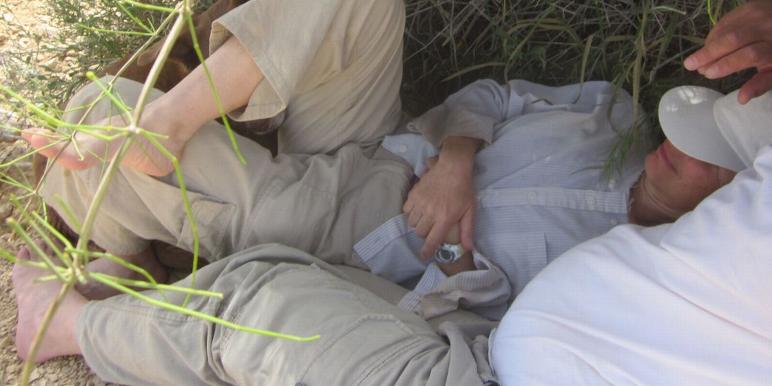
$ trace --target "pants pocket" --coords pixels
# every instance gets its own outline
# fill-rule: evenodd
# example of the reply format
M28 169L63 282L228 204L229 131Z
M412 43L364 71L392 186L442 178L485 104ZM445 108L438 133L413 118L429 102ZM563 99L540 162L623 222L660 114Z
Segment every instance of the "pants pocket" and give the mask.
M200 255L212 261L217 260L233 252L233 235L237 234L234 229L235 212L236 208L234 204L221 203L201 195L189 193L192 218L185 213L178 239L177 246L189 251L194 251L196 234L199 242L198 246Z

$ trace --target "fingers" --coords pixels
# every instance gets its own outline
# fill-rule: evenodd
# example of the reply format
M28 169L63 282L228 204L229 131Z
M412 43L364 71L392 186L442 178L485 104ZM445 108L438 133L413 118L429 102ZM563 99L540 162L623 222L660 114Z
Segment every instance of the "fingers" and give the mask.
M769 9L763 4L755 2L750 2L733 10L723 17L719 21L711 30L705 40L704 47L688 57L683 64L688 70L693 71L709 65L724 56L754 42L764 39L766 26L761 23L766 20Z
M431 229L431 231L425 239L425 243L421 251L421 257L424 259L429 259L445 240L450 230L455 224L444 222L437 222Z
M417 223L414 227L416 233L419 237L424 238L429 234L434 224L434 221L431 216L425 215L419 219Z
M743 85L738 95L738 102L744 104L753 98L759 96L772 89L772 77L769 73L772 68L772 1L751 1L735 9L720 20L707 36L704 47L688 57L684 62L684 66L689 70L695 70L709 79L717 79L750 68L756 68L759 73Z
M403 213L407 215L411 213L415 207L415 200L414 195L415 197L415 191L416 187L414 186L410 191L406 200L402 208Z
M721 78L736 72L751 68L763 67L772 63L772 44L767 42L757 42L744 47L728 55L705 67L699 69L699 72L709 79L714 79Z
M416 199L414 199L414 192L412 191L408 194L408 198L403 206L403 212L407 217L409 226L415 227L422 216L422 213L416 205L415 203Z
M760 37L747 28L744 28L739 30L735 29L719 35L711 42L706 42L705 46L690 56L685 60L684 65L687 69L692 71L704 68L732 53L752 44L759 42Z
M474 208L470 208L464 215L461 219L459 226L460 230L461 245L467 250L470 251L474 249L474 214L475 216Z
M415 210L413 210L407 214L408 218L408 225L411 227L415 228L422 217L422 215L419 211Z
M705 40L704 47L688 57L683 64L689 70L698 70L710 78L716 78L729 73L730 70L721 71L715 69L708 71L716 62L730 55L734 55L739 51L758 43L767 43L766 52L769 52L772 41L772 2L764 1L751 1L735 9L722 18L710 32ZM752 67L766 67L756 59L756 64L743 63L739 64L734 63L735 71ZM742 55L748 55L747 51ZM754 55L759 55L750 51Z
M720 18L718 22L711 30L705 40L706 44L711 43L716 40L717 37L724 35L726 31L730 31L741 27L748 22L744 22L749 16L753 16L754 12L746 6L741 6L732 10L732 11Z
M55 158L57 164L67 169L76 170L82 170L92 166L95 159L92 154L85 153L86 158L82 158L72 147L68 147L70 142L63 139L56 134L44 129L30 129L22 131L22 138L26 140L40 154L48 158Z
M738 103L745 104L752 99L762 95L772 89L772 69L767 71L758 73L742 86L738 94Z
M41 129L26 129L28 130L23 130L21 134L23 139L30 143L30 145L42 155L48 158L56 156L65 145L65 144L55 140L51 137L51 132Z

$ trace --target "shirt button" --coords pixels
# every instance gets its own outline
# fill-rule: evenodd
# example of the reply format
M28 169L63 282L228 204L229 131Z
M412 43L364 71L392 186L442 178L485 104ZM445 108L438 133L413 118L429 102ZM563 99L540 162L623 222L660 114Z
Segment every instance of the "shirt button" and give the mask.
M403 144L396 146L396 151L399 153L405 153L407 150L407 146Z

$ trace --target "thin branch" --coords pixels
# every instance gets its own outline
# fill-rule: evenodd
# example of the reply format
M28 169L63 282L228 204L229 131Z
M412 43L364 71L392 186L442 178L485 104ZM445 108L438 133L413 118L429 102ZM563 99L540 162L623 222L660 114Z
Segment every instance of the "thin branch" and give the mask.
M193 317L239 331L298 342L311 342L319 339L321 335L315 335L307 337L303 337L247 327L236 324L207 314L169 303L166 303L140 293L120 284L108 280L104 280L97 276L95 277L98 281L119 291L132 296L152 305L178 313Z
M24 363L20 383L22 385L29 385L30 376L35 364L35 359L46 332L54 316L65 297L74 284L71 282L64 282L59 292L47 310L40 326L33 340L28 359Z

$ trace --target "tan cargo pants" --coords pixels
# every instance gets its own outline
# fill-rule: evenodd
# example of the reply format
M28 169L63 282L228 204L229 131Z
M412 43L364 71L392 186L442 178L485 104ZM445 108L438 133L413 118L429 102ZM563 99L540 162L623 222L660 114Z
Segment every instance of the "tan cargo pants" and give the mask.
M305 336L322 335L318 341L299 343L240 332L197 319L153 307L126 295L88 304L78 319L77 337L87 364L105 381L135 385L369 385L496 385L487 359L488 335L493 324L465 311L456 311L431 324L411 313L403 311L352 281L357 281L378 292L392 294L384 297L399 298L407 291L367 272L352 276L353 267L342 271L298 250L280 245L264 245L246 250L205 267L197 275L197 287L222 292L224 299L195 298L188 307L246 326ZM183 297L168 293L169 300L179 303Z
M239 163L223 126L213 122L204 126L187 144L180 162L194 219L198 229L201 255L212 261L254 245L265 243L283 243L313 254L327 261L365 267L358 259L351 258L353 244L388 219L400 213L412 173L409 166L387 151L377 151L375 156L367 157L357 143L345 145L333 155L280 154L275 158L265 149L251 141L237 137L238 146L247 160L246 164ZM120 255L136 254L146 248L150 240L159 240L190 251L193 247L193 222L185 215L185 205L174 174L161 178L152 177L122 167L115 175L96 219L93 240L108 251ZM83 221L104 170L98 167L76 172L52 166L40 194L61 214L71 213L79 221ZM77 93L68 106L67 121L78 121L85 110L80 108L100 96L100 89L92 84ZM142 84L127 79L117 79L115 89L125 102L131 104L138 96ZM115 113L108 98L102 98L91 111L84 122L94 123ZM65 215L71 227L76 230L77 222ZM161 95L157 90L152 97Z
M213 23L209 49L214 50L230 36L238 38L265 76L245 108L233 114L236 118L248 120L270 118L279 128L279 156L273 159L268 151L240 137L237 144L247 159L246 166L237 161L223 127L213 122L203 127L186 146L181 162L200 239L202 256L214 260L258 243L279 242L299 248L333 262L349 262L352 244L400 210L410 172L386 152L370 156L383 136L395 130L400 116L399 90L402 71L401 57L405 15L402 0L252 0L231 11ZM126 256L146 249L149 239L160 240L190 251L193 246L193 221L186 216L175 175L155 179L123 168L113 183L96 221L94 242L113 253ZM103 171L98 168L74 173L55 166L49 172L41 192L46 202L59 212L72 229L84 218ZM66 121L79 121L84 115L82 107L99 97L99 90L92 84L76 94L67 107ZM133 106L141 85L128 80L118 80L115 89L128 106ZM85 123L94 123L118 113L104 97L85 118ZM335 153L327 156L305 156L292 154Z

